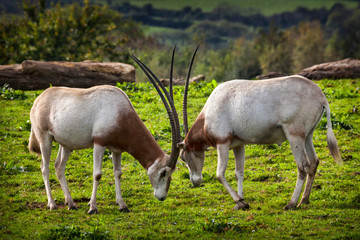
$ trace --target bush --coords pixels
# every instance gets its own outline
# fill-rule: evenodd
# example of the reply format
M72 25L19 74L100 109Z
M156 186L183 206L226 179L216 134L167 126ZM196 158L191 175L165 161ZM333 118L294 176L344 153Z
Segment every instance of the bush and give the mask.
M296 27L292 29L292 39L294 39L294 47L292 55L293 65L293 72L300 72L302 69L324 62L325 51L326 43L324 39L324 33L319 22L306 22L300 24Z
M9 87L9 84L4 84L4 85L1 89L0 97L3 99L10 100L15 100L15 99L19 100L23 100L27 98L27 97L23 91L19 90L15 90Z
M275 26L271 26L269 32L261 31L259 36L255 40L254 48L256 51L259 58L260 65L263 73L273 72L292 73L292 55L293 43L291 40L289 32L281 30Z
M129 62L129 53L122 48L129 41L129 37L134 38L132 37L143 34L139 30L139 25L122 19L120 14L105 7L93 6L89 6L81 7L76 3L63 8L58 4L54 7L50 9L37 11L34 7L24 7L25 15L21 17L13 17L3 16L1 20L0 29L0 64L7 64L20 63L25 60L29 59L49 61L82 61L87 59L103 61L104 60ZM115 37L114 32L118 32Z

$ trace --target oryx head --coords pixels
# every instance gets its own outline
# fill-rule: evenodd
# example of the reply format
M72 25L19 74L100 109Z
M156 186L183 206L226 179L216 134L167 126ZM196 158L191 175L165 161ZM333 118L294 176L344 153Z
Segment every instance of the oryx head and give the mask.
M156 160L152 166L148 168L148 174L150 181L151 184L154 190L154 195L158 200L163 201L166 199L170 184L171 180L171 176L175 169L169 166L168 165L170 160L170 156L166 154L164 157L166 159L160 160Z
M160 159L156 160L152 166L148 170L148 174L152 185L154 189L154 194L156 198L162 201L165 200L167 195L170 184L171 178L172 173L175 171L176 165L180 150L177 145L177 144L181 142L180 127L178 116L173 100L173 70L174 56L176 47L175 45L172 55L170 72L169 93L167 90L154 73L143 63L139 59L134 56L131 56L140 67L152 83L156 89L162 100L164 104L168 114L170 122L172 134L172 150L170 156L165 153L164 159ZM189 68L185 88L184 98L184 102L186 102L190 75L192 65L198 48L198 46L194 52Z
M184 141L180 143L179 142L178 147L181 149L180 154L180 159L185 162L188 169L189 169L190 179L192 183L195 187L199 186L202 182L202 171L204 163L205 154L205 150L203 149L194 149L190 148Z

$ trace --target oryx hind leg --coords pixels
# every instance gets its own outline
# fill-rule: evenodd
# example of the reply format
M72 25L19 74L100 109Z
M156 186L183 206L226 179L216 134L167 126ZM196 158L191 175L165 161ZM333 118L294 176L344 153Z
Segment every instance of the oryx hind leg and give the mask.
M310 162L310 168L308 172L307 177L305 188L303 193L302 198L298 206L302 204L308 204L312 186L314 181L316 172L319 162L319 160L317 156L314 148L312 139L313 133L312 131L307 137L305 141L305 146L308 158Z
M51 155L52 139L52 137L48 134L40 135L39 133L40 137L38 139L40 144L41 158L42 158L41 163L41 167L42 175L45 187L48 200L48 202L47 207L51 210L57 209L57 207L54 200L52 196L50 185L49 174L49 167Z
M298 173L296 185L292 196L290 201L285 207L286 210L296 207L299 198L308 172L309 172L311 164L308 158L305 146L305 137L301 136L306 134L301 134L301 129L298 129L298 134L289 134L288 135L286 131L284 131L289 141L291 149L297 165L298 171Z
M71 150L68 149L60 145L59 146L59 151L57 157L55 161L55 168L57 177L59 181L64 194L65 199L65 203L66 205L67 203L69 211L71 209L77 210L77 208L71 196L68 186L65 176L65 172L66 164L71 154Z
M121 164L121 153L112 152L113 168L115 180L116 200L116 204L120 205L119 206L119 211L124 212L129 212L129 210L127 206L123 200L121 193L121 177L122 173Z
M243 192L244 169L245 159L245 145L243 145L239 147L233 149L235 160L235 173L237 180L238 194L241 199L237 204L234 209L247 208L249 208L249 204L246 203L242 200L244 199Z

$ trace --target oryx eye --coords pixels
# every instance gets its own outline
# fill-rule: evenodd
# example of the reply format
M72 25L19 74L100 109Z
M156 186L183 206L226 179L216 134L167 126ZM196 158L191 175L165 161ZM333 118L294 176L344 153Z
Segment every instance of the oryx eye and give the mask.
M160 177L161 178L165 177L166 175L166 170L165 170L161 172Z

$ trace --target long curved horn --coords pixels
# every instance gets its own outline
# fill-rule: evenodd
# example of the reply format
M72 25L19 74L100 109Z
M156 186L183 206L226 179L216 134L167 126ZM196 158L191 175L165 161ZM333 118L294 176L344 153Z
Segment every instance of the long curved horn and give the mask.
M170 73L169 84L170 88L169 86L169 91L171 99L174 101L173 96L173 65L175 52L176 48L176 44L175 44L173 49L171 63Z
M176 144L182 141L181 137L180 128L180 124L177 112L174 104L173 93L173 73L174 57L176 49L176 45L175 43L172 54L170 70L169 87L169 92L170 100L168 97L169 102L171 102L172 110L173 113L176 126ZM165 93L167 92L166 89L163 84L159 81L158 80L158 84L162 86L161 87ZM174 145L174 142L173 143Z
M172 99L166 89L154 73L143 63L133 55L131 56L140 67L147 76L154 86L161 98L164 104L168 114L170 121L171 128L172 132L172 149L168 166L174 169L179 155L179 150L176 145L179 141L180 143L180 127L178 116ZM158 86L158 85L162 88L162 92ZM165 93L166 99L164 96ZM170 108L169 106L170 103Z
M188 125L187 108L187 99L189 83L190 76L193 63L194 59L199 47L199 44L193 54L191 62L189 66L187 77L185 85L185 89L183 99L183 116L184 128L185 136L187 135L188 131Z

